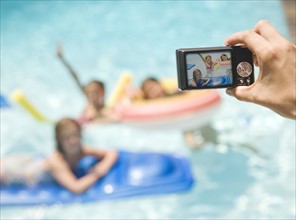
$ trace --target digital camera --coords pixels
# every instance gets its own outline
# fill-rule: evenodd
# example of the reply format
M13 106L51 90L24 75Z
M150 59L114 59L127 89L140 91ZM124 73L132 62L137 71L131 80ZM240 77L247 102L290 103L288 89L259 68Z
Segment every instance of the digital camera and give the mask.
M254 83L254 74L253 55L251 51L245 47L235 46L231 47L227 46L225 47L199 48L185 48L176 50L176 54L178 77L178 85L180 90L200 89L229 88L240 86L248 86Z

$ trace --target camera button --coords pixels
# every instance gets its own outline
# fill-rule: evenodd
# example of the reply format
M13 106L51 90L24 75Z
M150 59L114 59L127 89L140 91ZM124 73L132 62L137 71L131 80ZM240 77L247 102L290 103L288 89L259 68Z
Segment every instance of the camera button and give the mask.
M243 61L244 62L241 62L238 64L236 69L239 76L244 77L244 78L250 76L253 70L251 64L247 62Z

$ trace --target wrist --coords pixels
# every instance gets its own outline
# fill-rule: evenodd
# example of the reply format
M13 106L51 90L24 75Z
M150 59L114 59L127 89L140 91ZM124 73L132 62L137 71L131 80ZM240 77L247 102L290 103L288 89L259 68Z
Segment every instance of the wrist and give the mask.
M97 178L97 179L101 177L102 175L102 174L99 170L93 169L91 170L91 174Z

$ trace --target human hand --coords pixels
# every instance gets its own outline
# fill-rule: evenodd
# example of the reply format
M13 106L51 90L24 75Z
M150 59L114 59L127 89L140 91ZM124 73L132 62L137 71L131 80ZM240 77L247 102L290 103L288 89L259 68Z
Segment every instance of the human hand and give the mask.
M252 30L248 30L236 33L232 35L225 40L225 45L231 45L242 44L249 48L254 54L254 64L259 67L259 73L258 78L255 83L249 86L242 86L225 90L227 94L233 96L242 101L252 102L266 107L287 118L296 119L296 46L291 43L281 36L277 31L268 21L263 20L258 22Z

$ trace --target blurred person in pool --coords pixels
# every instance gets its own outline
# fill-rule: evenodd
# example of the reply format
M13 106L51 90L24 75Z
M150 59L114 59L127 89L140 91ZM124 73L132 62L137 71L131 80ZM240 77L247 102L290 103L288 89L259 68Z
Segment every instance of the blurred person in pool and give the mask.
M169 95L164 89L161 85L159 81L156 78L150 77L144 80L141 86L141 90L143 94L143 98L146 99L152 99L161 98L169 96ZM173 95L178 94L177 90Z
M176 92L172 94L167 93L159 81L159 80L153 77L147 77L142 83L140 87L141 88L130 86L132 85L127 86L126 90L125 91L126 94L128 99L132 101L142 99L146 100L150 100L154 99L163 98L171 95L178 94L180 93L176 90Z
M220 61L230 61L230 60L226 54L222 54L220 57Z
M180 92L177 88L169 93L168 93L157 78L151 77L147 77L142 83L140 88L131 88L132 92L128 91L130 95L128 95L132 100L135 99L153 100L156 99L169 97L178 95L182 95L185 91ZM207 141L215 141L216 139L216 132L210 133L215 135L207 135L207 134L209 130L213 131L214 130L211 126L211 125L208 124L204 126L204 127L191 130L187 130L183 131L184 140L186 144L187 145L191 148L193 149L197 149L201 147ZM203 137L203 138L198 137L199 132Z
M233 96L242 101L252 102L268 108L284 117L296 120L296 51L296 45L294 45L281 36L279 32L266 20L259 21L253 29L236 33L228 37L225 41L225 45L231 45L242 44L249 48L254 54L254 64L259 67L259 75L255 83L249 86L244 86L228 89L226 90L227 94Z
M101 178L107 174L117 160L117 154L114 150L96 149L88 146L84 146L81 142L81 128L78 122L73 119L68 118L64 118L57 123L55 128L56 146L56 150L46 158L37 157L31 157L27 155L13 157L1 159L0 164L1 164L0 177L1 183L6 184L20 183L32 185L48 181L51 177L61 185L70 191L77 194L83 193ZM94 156L100 161L95 164L87 174L79 178L75 177L75 171L77 171L77 165L82 158L87 155Z
M61 61L69 71L71 75L74 79L80 89L87 99L87 103L84 110L82 114L77 120L82 123L87 122L108 123L115 122L119 120L117 115L113 113L113 111L109 109L105 108L104 103L105 92L105 88L104 83L98 80L93 80L89 82L86 86L83 86L78 77L76 72L69 63L65 60L62 49L60 45L57 46L57 55Z
M142 83L139 89L131 86L128 86L126 92L129 99L133 100L142 99L146 100L150 100L172 96L182 94L177 89L174 91L170 93L169 94L161 84L159 80L153 77L147 77Z

